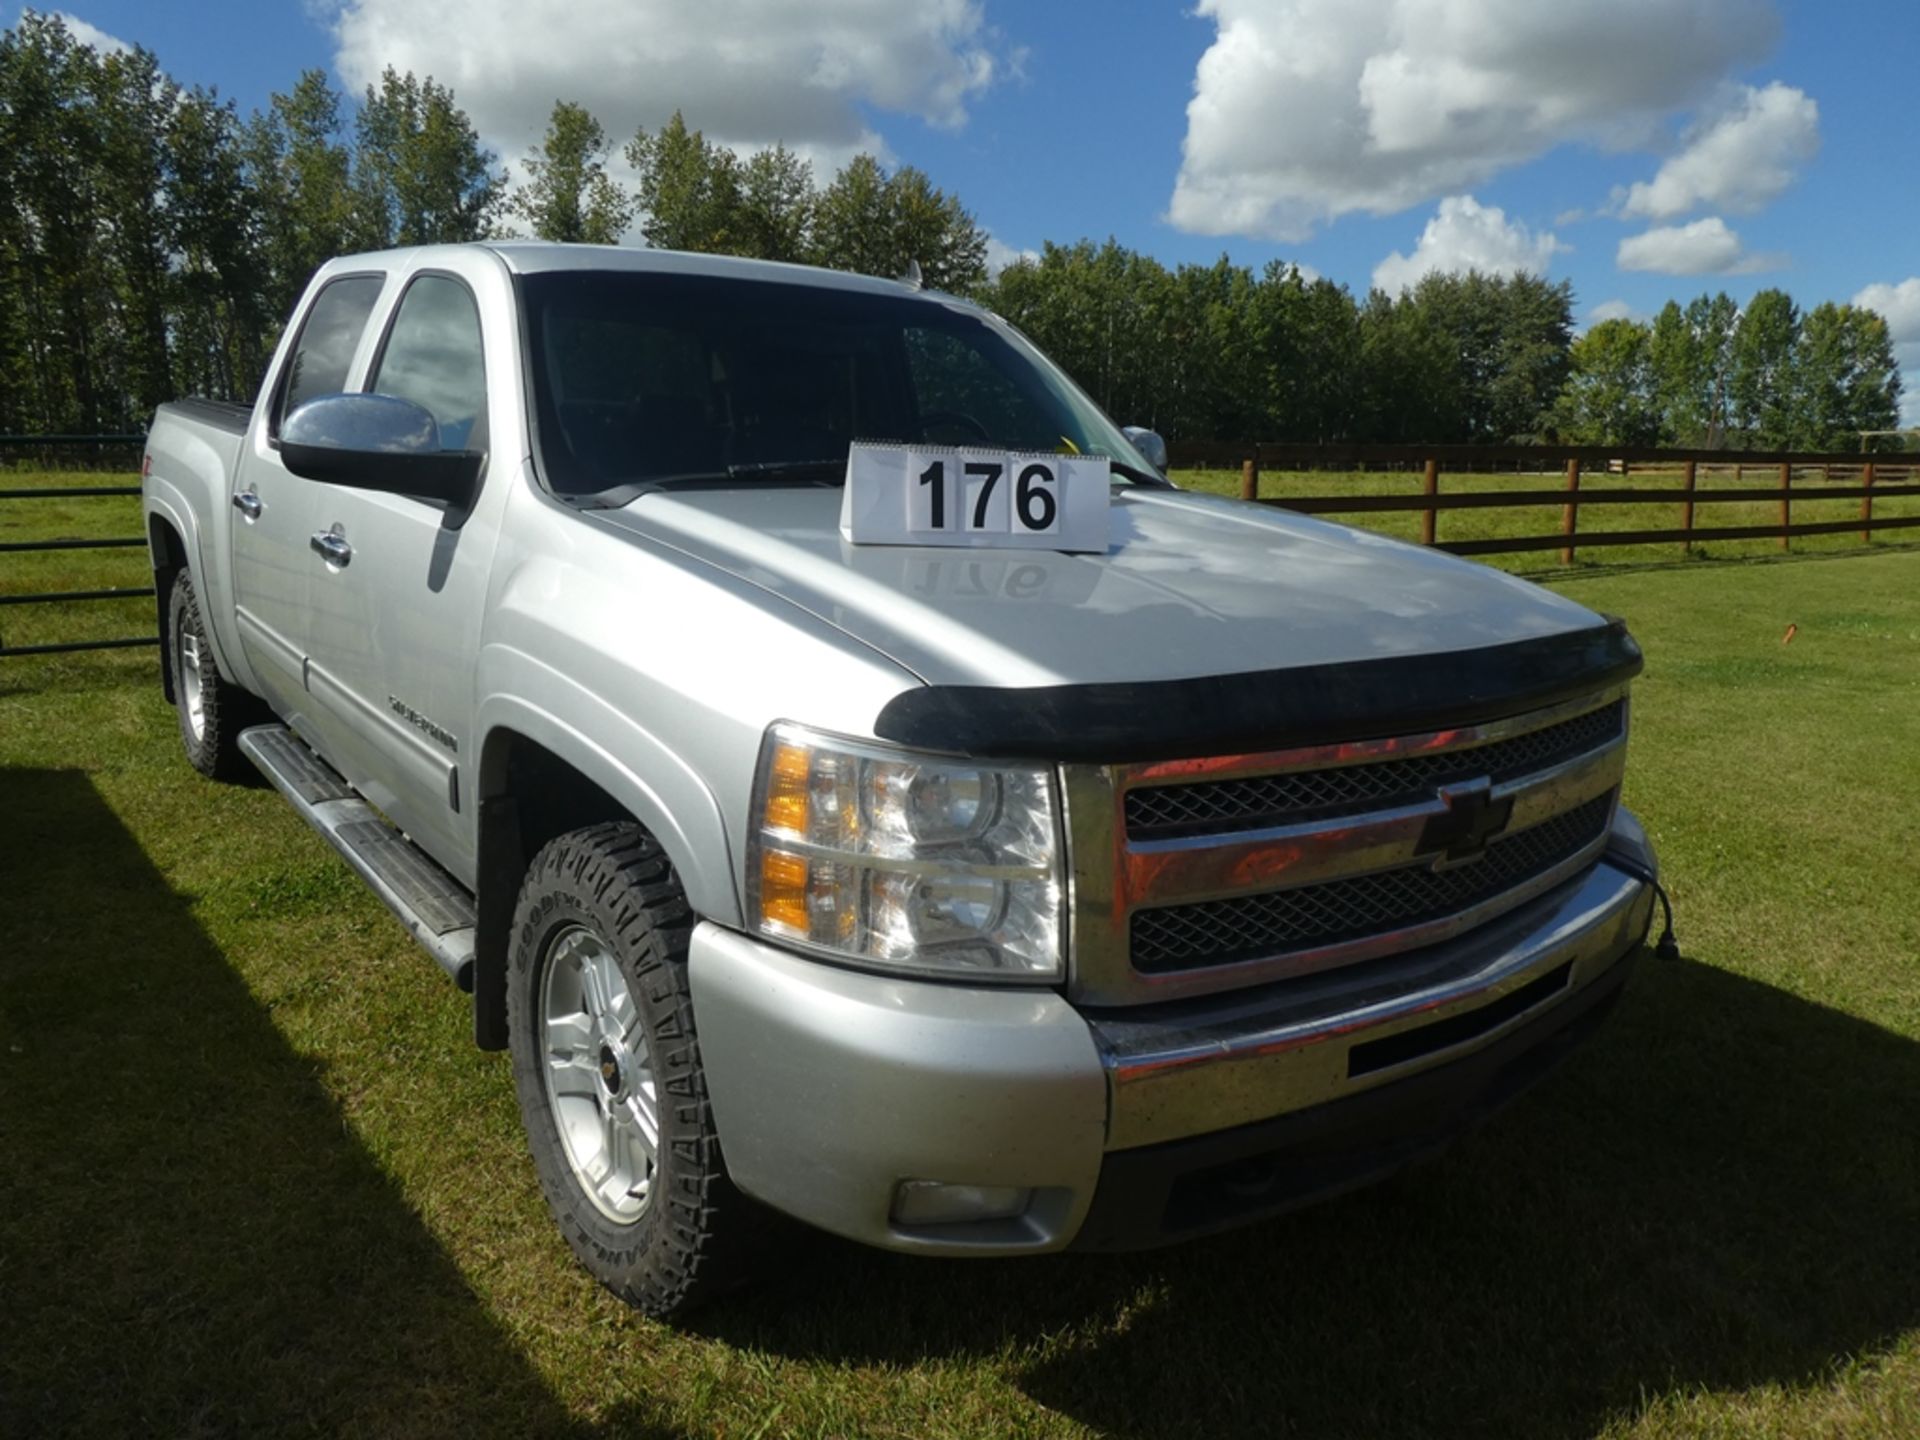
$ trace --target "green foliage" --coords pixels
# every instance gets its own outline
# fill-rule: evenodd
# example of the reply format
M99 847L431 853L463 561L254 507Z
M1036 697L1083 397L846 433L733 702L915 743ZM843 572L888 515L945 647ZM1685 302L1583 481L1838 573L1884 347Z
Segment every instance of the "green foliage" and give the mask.
M959 199L912 166L892 170L861 154L820 188L808 163L780 145L742 155L674 117L623 147L637 183L631 188L609 173L610 139L586 108L560 99L514 190L445 85L390 69L353 106L315 69L248 118L207 89L182 90L144 49L104 56L77 41L60 17L27 12L0 36L0 234L0 431L51 432L133 428L158 402L184 392L250 399L284 322L317 267L334 256L380 247L481 239L505 214L545 239L617 244L635 222L650 246L822 265L891 278L917 265L928 287L977 297L1026 331L1112 414L1177 439L1501 443L1555 434L1603 441L1850 449L1857 432L1896 424L1901 383L1884 320L1850 306L1821 305L1804 317L1782 291L1762 291L1742 313L1726 293L1668 304L1648 327L1602 326L1574 341L1571 286L1532 275L1430 274L1406 294L1365 296L1277 261L1257 273L1228 259L1171 267L1111 240L1053 244L989 277L985 232Z
M678 111L658 133L639 132L625 149L625 157L639 177L638 201L643 217L641 230L649 245L659 248L717 253L738 253L741 203L738 163L730 149L707 141L701 131L688 129Z
M1796 367L1795 446L1823 450L1852 444L1859 432L1893 428L1898 422L1901 383L1890 332L1882 315L1852 306L1823 303L1807 315L1802 326Z
M1570 376L1554 410L1554 427L1562 440L1585 445L1651 446L1663 440L1663 414L1656 395L1650 328L1629 319L1612 319L1597 324L1569 347Z
M121 430L142 426L153 405L183 392L250 399L285 318L316 266L335 255L386 244L472 239L485 233L499 198L500 178L450 91L432 81L388 72L357 113L351 147L343 134L341 98L317 69L248 120L209 89L182 90L144 49L104 55L78 42L60 17L29 12L0 35L0 190L12 203L0 207L0 431L42 432Z
M496 157L481 145L468 117L456 106L451 90L432 81L386 68L377 87L368 85L355 125L354 177L362 214L372 244L408 246L483 239L503 198L504 176L491 173Z
M1797 426L1794 411L1797 386L1796 355L1801 329L1800 311L1790 297L1779 289L1767 289L1756 294L1741 317L1731 342L1730 381L1730 426L1735 438L1750 448L1784 448L1792 444Z
M740 218L737 226L743 253L762 259L789 262L804 262L813 252L814 183L810 164L781 145L755 152L741 168L739 188Z
M559 100L554 106L546 135L525 162L528 180L509 200L509 211L530 224L536 239L616 245L633 219L636 204L630 194L607 175L605 165L611 146L601 125L583 106Z

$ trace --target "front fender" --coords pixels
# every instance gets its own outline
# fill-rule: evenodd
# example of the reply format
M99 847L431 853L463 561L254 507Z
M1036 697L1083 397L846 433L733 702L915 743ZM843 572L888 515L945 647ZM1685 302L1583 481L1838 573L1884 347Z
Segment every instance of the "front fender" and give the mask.
M725 824L716 798L697 772L649 730L583 686L530 654L499 643L482 648L480 668L483 689L474 727L481 737L480 794L489 796L503 790L506 745L498 742L509 730L541 745L600 787L642 824L667 852L694 911L719 923L738 926L742 912Z

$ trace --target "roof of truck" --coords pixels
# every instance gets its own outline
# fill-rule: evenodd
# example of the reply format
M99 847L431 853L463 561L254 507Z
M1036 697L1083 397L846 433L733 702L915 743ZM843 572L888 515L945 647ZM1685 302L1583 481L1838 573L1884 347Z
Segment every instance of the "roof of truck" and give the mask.
M872 293L899 294L928 293L904 282L797 264L639 247L559 243L531 240L478 241L470 245L415 247L341 259L359 262L405 256L413 263L428 262L436 251L482 249L495 253L515 275L572 271L640 272L719 277L806 285Z

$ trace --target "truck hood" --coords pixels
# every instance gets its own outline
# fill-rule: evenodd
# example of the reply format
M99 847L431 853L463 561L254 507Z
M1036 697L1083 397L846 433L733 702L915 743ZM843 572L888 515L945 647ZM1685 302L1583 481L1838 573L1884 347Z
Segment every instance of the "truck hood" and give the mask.
M741 486L727 489L653 492L599 518L712 563L808 610L934 685L1037 686L1173 680L1477 649L1591 628L1600 617L1556 594L1498 571L1373 534L1207 495L1139 487L1116 488L1111 511L1112 540L1106 554L851 545L839 533L839 489Z

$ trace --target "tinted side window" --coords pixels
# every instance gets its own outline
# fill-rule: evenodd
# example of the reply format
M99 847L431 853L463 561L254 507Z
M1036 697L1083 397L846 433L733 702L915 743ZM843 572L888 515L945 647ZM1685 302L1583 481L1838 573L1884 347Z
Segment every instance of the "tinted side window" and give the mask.
M303 324L273 418L272 432L277 435L281 418L306 400L343 390L352 358L385 281L380 276L351 276L330 282L319 292Z
M408 400L430 411L438 424L443 449L467 449L485 412L485 384L480 323L473 297L462 283L441 275L422 275L408 286L385 344L371 389L375 392Z

